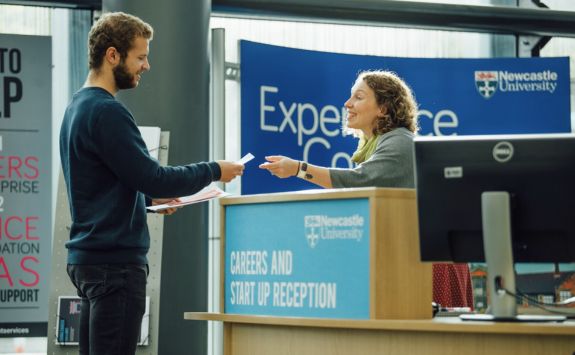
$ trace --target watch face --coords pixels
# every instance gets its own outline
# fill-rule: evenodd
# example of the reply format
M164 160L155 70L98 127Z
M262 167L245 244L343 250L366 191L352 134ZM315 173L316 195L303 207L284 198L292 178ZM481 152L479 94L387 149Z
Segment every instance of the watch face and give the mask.
M297 176L303 179L312 179L313 177L314 176L308 173L307 172L308 164L305 162L301 162L301 166Z
M304 179L312 179L313 177L314 176L309 173L307 173L308 164L307 163L303 163L302 169L305 173L304 177L306 178Z

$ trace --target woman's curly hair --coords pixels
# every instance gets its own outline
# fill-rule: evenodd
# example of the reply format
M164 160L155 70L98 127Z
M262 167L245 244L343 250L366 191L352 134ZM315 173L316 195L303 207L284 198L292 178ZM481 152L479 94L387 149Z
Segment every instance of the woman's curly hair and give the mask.
M97 70L101 67L107 48L114 47L118 51L122 59L126 58L129 50L131 49L136 38L141 37L150 40L153 38L153 28L148 24L137 17L121 12L103 14L92 27L89 34L88 44L89 56L89 69Z
M374 91L378 106L387 108L385 114L377 119L373 131L373 135L380 135L388 132L396 128L404 127L416 134L419 128L417 123L418 109L416 101L412 92L408 85L398 76L394 72L380 70L378 71L367 71L361 72L358 76L357 81L362 80Z

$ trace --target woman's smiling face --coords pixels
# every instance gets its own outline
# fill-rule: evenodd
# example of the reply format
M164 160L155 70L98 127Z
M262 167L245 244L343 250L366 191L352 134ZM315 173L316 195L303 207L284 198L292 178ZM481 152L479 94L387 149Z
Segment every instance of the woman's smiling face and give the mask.
M361 130L367 138L373 136L374 121L383 114L383 110L378 105L374 91L362 80L358 80L352 88L350 98L344 103L348 113L347 122L347 127L354 129Z

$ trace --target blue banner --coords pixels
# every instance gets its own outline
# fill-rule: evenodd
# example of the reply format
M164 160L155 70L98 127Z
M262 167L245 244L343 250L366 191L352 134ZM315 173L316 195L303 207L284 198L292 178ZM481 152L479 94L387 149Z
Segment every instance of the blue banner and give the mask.
M227 206L225 214L225 313L259 315L293 316L327 318L369 319L370 275L369 200L365 198L334 200L252 204Z
M401 58L349 55L303 50L241 41L241 155L252 152L260 164L266 155L284 155L318 165L332 167L353 167L350 158L357 145L357 140L349 136L344 137L341 132L342 119L345 113L344 103L349 97L351 88L359 71L381 69L394 71L408 83L414 91L419 107L420 135L452 135L552 133L570 132L570 90L568 57L552 58L443 59L427 58ZM261 169L247 169L242 180L242 194L250 194L308 189L317 187L300 179L279 180Z

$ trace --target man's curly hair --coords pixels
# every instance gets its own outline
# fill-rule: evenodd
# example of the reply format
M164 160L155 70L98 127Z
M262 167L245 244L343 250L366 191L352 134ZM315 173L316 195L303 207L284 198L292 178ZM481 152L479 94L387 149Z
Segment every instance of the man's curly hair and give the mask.
M101 66L107 49L113 47L118 51L122 59L126 58L128 52L132 47L136 38L141 37L150 40L153 38L153 28L148 24L137 17L121 12L103 14L92 27L89 34L88 44L89 54L89 69L98 70Z

